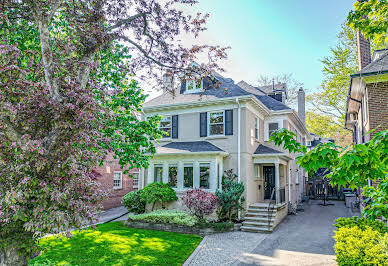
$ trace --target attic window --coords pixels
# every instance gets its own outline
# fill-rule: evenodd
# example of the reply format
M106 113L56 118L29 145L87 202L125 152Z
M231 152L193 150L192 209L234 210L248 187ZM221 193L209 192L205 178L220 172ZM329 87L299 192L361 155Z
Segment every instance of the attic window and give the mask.
M198 80L191 79L186 81L186 93L190 93L201 92L203 89L203 81L202 79Z

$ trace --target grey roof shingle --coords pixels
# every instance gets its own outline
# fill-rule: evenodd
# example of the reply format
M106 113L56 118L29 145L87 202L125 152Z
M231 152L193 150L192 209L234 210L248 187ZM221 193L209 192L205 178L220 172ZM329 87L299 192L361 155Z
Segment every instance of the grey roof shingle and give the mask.
M201 152L224 152L223 150L214 145L209 142L205 141L194 141L190 142L172 142L159 147L157 147L157 154L179 153Z
M255 154L280 154L284 152L279 151L269 147L262 144L259 144L259 145L254 153Z
M242 81L237 84L236 85L232 79L226 78L220 76L216 76L217 80L220 82L220 86L215 88L214 87L206 89L204 92L200 92L191 94L181 94L177 90L174 96L170 93L165 93L159 96L144 104L144 107L149 107L153 106L164 105L190 102L211 100L223 98L243 96L253 95L260 101L269 109L274 111L281 110L287 110L291 108L267 95L260 88L254 87L243 81Z
M372 62L368 65L362 69L362 70L355 74L351 75L353 77L359 75L365 75L377 74L385 72L388 72L388 50L386 50L379 58Z

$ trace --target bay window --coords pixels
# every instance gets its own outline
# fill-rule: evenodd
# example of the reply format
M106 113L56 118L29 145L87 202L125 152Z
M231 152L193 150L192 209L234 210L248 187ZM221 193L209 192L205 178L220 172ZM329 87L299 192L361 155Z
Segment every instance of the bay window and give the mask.
M184 188L193 188L193 164L184 164L184 178L183 182L184 184Z
M162 182L163 170L163 165L155 165L154 168L154 182L158 182L158 183Z
M210 164L208 163L201 163L200 166L200 188L207 189L209 189L210 185L209 187L210 169Z
M168 171L168 183L172 186L170 187L176 188L177 186L177 177L178 169L176 165L169 165Z

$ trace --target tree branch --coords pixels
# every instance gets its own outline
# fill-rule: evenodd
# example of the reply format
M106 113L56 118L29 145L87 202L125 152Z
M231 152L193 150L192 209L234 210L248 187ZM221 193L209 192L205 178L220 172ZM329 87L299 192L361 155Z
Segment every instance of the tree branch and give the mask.
M122 26L123 25L127 25L131 23L134 20L140 17L146 16L147 14L151 14L148 12L144 12L132 16L128 18L123 20L119 20L116 24L107 28L106 28L105 32L107 32L113 30Z
M56 12L62 4L63 2L63 0L57 0L57 1L51 8L51 10L48 16L48 21L52 21L51 20L54 16Z

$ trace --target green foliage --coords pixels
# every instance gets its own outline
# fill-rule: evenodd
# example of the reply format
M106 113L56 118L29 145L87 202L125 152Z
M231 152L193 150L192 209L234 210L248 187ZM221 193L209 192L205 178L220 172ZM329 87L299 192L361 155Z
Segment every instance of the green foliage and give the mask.
M232 169L224 172L222 183L222 191L217 189L215 194L218 198L218 203L220 207L217 213L219 219L221 220L226 218L230 221L237 216L238 211L243 209L243 205L242 205L245 200L243 196L242 196L245 189L243 182L236 182L237 175L233 173Z
M341 218L336 220L337 224L336 223L337 230L335 233L334 239L336 240L335 249L338 265L384 265L388 260L387 244L386 242L388 235L387 229L384 224L374 221L369 221L362 218L354 217L352 218Z
M347 19L347 22L349 26L356 30L361 30L362 33L366 38L373 39L377 42L383 45L388 43L388 0L370 0L368 1L355 1L354 6L355 10L350 12Z
M151 203L153 204L152 209L153 211L155 204L155 203L159 202L163 205L165 203L177 200L179 198L177 198L175 190L171 188L168 184L158 183L151 183L141 190L141 196L146 202L147 203Z
M128 210L130 212L139 213L137 214L143 213L145 212L146 202L141 196L141 190L136 190L138 191L132 191L127 194L122 198L123 202L123 204Z
M349 148L342 148L332 143L325 143L307 152L305 147L296 141L295 134L283 128L271 136L270 140L279 146L282 146L290 152L303 153L297 157L297 163L304 168L310 173L314 173L320 168L327 168L331 172L326 176L332 184L341 185L348 185L352 188L363 187L363 195L373 200L365 209L363 213L370 219L375 219L381 216L388 218L387 204L388 198L388 177L387 173L388 169L388 130L382 131L376 134L369 142L361 144L356 144ZM380 180L376 188L367 186L368 180L374 181Z
M234 226L235 225L231 222L215 222L203 221L198 223L198 227L203 228L212 228L216 231L222 232L233 228Z
M173 210L158 210L150 213L143 214L137 215L129 215L128 218L129 221L139 221L155 223L166 223L182 225L191 226L191 227L196 225L199 221L197 217L193 215L191 215L183 211Z
M68 238L53 236L40 239L40 246L44 250L41 255L30 261L29 265L39 266L68 265L182 265L196 248L203 238L197 235L183 234L160 231L135 229L126 227L120 222L109 223L98 225L96 229L77 231L72 231L73 237Z
M343 227L349 227L347 228L355 227L355 226L361 229L361 230L365 230L367 227L371 227L374 230L379 232L383 234L388 232L388 227L382 222L375 220L369 220L364 218L356 217L358 216L354 216L351 218L340 218L336 219L335 224L334 224L337 229L337 230Z

